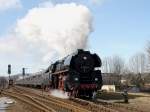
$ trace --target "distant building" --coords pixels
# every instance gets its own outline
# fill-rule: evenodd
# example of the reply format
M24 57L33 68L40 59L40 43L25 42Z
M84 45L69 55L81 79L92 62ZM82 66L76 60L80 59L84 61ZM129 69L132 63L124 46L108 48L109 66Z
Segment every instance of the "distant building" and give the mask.
M112 73L102 73L103 85L120 85L121 81L121 75L119 75Z

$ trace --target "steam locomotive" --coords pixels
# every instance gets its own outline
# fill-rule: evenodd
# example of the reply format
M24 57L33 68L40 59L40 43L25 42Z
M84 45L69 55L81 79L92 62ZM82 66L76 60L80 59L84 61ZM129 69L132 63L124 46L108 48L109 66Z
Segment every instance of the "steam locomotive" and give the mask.
M97 54L92 54L88 51L85 51L81 49L78 50L70 55L69 55L62 59L57 61L49 66L41 76L40 74L36 76L29 77L26 79L24 79L24 84L21 80L17 83L20 85L26 85L31 86L29 85L39 86L43 85L48 86L53 89L58 89L69 93L70 96L76 97L85 96L92 97L94 92L95 92L100 89L101 89L102 85L102 79L100 67L101 67L101 60ZM42 79L42 75L45 77L45 79ZM38 77L38 81L37 79ZM47 80L48 78L48 82Z
M54 89L60 89L71 93L71 96L77 97L82 96L87 96L92 97L93 93L94 92L95 92L102 87L102 79L101 72L99 69L101 66L101 60L98 56L97 54L92 54L88 51L80 50L66 57L61 60L57 61L49 67L46 71L46 73L50 72L51 87Z

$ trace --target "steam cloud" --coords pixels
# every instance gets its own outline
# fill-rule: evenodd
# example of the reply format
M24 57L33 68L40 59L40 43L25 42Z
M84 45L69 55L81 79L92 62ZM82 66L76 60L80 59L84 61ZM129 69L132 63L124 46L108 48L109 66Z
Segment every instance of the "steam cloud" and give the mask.
M24 38L27 43L28 47L30 47L33 52L36 52L43 55L42 60L47 62L50 58L54 58L56 56L62 57L71 52L74 51L79 48L85 48L87 43L87 38L91 30L91 16L89 11L85 6L73 4L64 4L43 8L44 7L36 8L35 8L29 11L29 12L25 17L18 21L16 29L16 33L20 35L19 36Z
M58 90L51 90L50 93L52 96L64 99L68 99L69 97L66 92L65 94L64 91Z
M76 49L85 48L87 45L88 36L92 30L92 18L89 10L86 6L80 5L78 5L74 3L70 3L66 4L60 4L52 5L54 4L49 5L43 4L38 7L29 10L27 14L21 19L17 21L15 29L15 33L11 36L7 38L7 42L5 42L6 45L9 42L9 46L5 45L7 46L7 50L4 51L8 53L12 52L9 50L15 50L19 49L19 53L15 55L20 55L25 56L31 59L32 59L33 63L35 62L33 61L40 63L48 62L57 58L57 59L67 55L76 50ZM0 39L0 43L3 43L3 44L0 48L1 52L4 46L4 43L5 40ZM13 39L15 41L12 41L12 37ZM19 46L18 48L19 44L20 42L20 48Z

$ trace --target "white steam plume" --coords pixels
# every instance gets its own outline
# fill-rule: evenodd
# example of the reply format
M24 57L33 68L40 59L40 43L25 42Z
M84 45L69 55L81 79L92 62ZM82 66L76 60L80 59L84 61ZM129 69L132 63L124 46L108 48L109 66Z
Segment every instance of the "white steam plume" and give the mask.
M86 6L82 5L78 5L74 3L69 3L67 4L55 4L57 5L50 4L49 8L47 4L45 4L35 8L29 10L27 14L22 18L17 21L15 29L15 34L14 34L10 37L14 39L13 43L9 42L8 51L8 53L5 52L6 56L10 51L11 50L15 50L20 49L21 53L19 51L19 55L23 54L22 55L24 60L26 58L32 60L32 66L34 62L36 66L37 63L41 64L42 63L49 63L49 61L57 58L57 59L67 55L76 50L76 49L85 48L87 44L88 37L90 33L92 30L92 19L91 14L89 10ZM4 47L4 40L0 40L0 44L3 43L3 46L0 46L0 47ZM14 45L16 43L21 43L21 47L19 48L18 49L18 44ZM7 40L10 41L9 37ZM7 45L8 42L5 43ZM13 44L13 48L11 48L12 46ZM7 49L6 46L5 49ZM16 55L18 55L17 52Z
M57 5L49 7L45 7L45 8L41 7L35 8L30 10L26 16L17 22L16 33L21 37L27 42L27 46L32 50L34 50L33 53L43 54L42 55L42 59L43 61L47 61L51 58L53 58L57 55L59 58L66 55L79 48L85 48L87 43L87 38L89 34L91 31L91 16L89 11L85 6L81 5L77 5L73 3L69 4L65 4Z

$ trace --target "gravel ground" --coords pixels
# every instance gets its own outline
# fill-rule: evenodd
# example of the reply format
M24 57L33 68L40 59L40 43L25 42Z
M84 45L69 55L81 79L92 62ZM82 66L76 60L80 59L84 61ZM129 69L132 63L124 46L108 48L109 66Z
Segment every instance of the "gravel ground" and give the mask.
M144 112L150 112L150 95L148 96L149 95L142 97L138 97L134 99L130 100L129 99L129 104L127 105L132 106Z
M122 104L123 105L135 108L138 110L140 110L142 112L150 112L150 94L144 93L129 93L128 98L129 96L129 102L128 104L124 103L123 104L124 100L121 95L115 93L111 93L109 96L109 94L105 94L101 96L101 97L105 99L105 101L112 102L118 103L117 102Z
M20 101L13 98L10 98L16 102L14 104L10 104L6 110L5 111L3 110L2 112L40 112L40 111L34 108L27 104L25 104L25 103ZM5 96L0 95L0 99L2 97L7 97ZM0 111L1 112L1 110Z

